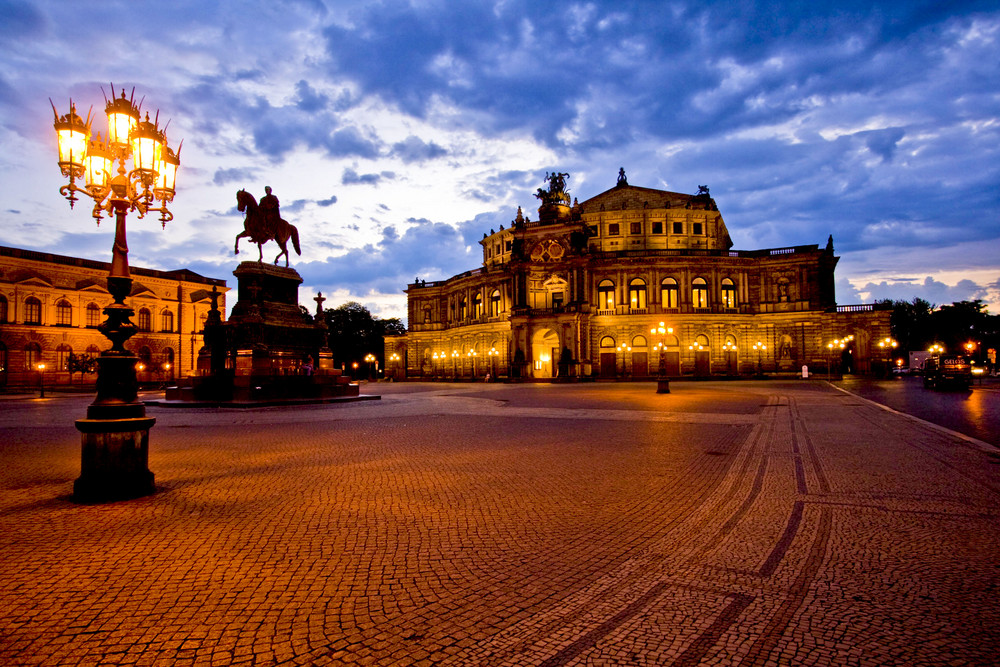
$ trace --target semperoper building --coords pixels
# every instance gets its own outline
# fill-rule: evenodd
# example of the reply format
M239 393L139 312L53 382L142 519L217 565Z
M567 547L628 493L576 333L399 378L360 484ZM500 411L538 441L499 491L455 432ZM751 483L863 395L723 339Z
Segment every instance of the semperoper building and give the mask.
M93 358L112 345L96 327L104 321L103 308L114 301L106 288L109 263L9 247L0 247L0 387L37 386L40 380L52 385L93 384L97 375L76 372L71 378L72 359L83 356ZM226 280L202 277L187 269L164 271L132 267L133 290L125 302L136 311L132 320L139 330L125 345L139 357L141 367L136 374L140 382L167 382L193 373L197 362L197 352L203 344L201 334L211 302L212 289L219 293L220 309L224 311ZM40 364L44 364L44 378L40 377Z
M483 233L483 267L440 281L417 281L407 286L408 333L385 339L386 374L397 379L469 378L486 376L537 379L584 377L622 377L740 375L761 372L842 369L866 374L886 362L878 343L890 335L889 312L870 305L837 306L833 274L839 258L834 253L832 235L826 244L734 251L727 226L706 186L693 195L629 185L622 170L616 186L583 202L570 202L563 173L548 175L549 189L538 189L539 219L531 222L520 211L510 227ZM846 341L843 350L834 341Z

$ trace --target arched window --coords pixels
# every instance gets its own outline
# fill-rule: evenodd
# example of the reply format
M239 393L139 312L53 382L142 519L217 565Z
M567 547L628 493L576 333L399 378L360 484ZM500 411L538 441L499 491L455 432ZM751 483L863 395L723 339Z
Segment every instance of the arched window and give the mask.
M709 340L707 336L703 334L698 334L695 339L695 344L707 349L709 346Z
M662 307L666 309L674 309L678 308L679 300L679 295L678 284L676 279L668 277L661 280L661 299Z
M497 289L492 292L490 296L490 317L496 317L500 315L501 301L501 292Z
M598 310L609 310L615 308L615 285L613 281L606 279L600 282L598 286Z
M137 370L149 372L151 370L151 362L152 356L150 348L146 346L141 346L137 352L138 361Z
M41 346L37 343L33 342L27 344L24 348L24 366L25 370L35 370L37 365L41 360Z
M72 353L72 349L69 345L61 344L56 349L56 371L69 371L69 358Z
M174 365L175 354L173 349L168 347L163 350L161 354L162 361L161 364L161 369L165 375L172 377Z
M164 332L172 332L174 327L174 316L171 310L164 310L161 315L161 330Z
M721 294L723 307L729 309L734 309L737 307L736 294L736 287L733 281L728 278L722 279L722 289Z
M459 319L463 321L467 319L468 314L468 310L467 299L464 297L462 297L459 304Z
M29 297L25 299L24 306L25 306L24 319L24 323L28 324L41 325L41 301L35 297Z
M634 337L631 344L632 348L641 348L647 346L647 339L643 336L639 335Z
M72 307L70 303L64 299L56 303L56 326L72 326Z
M645 309L647 306L647 301L646 284L644 280L640 278L634 278L629 283L629 307L632 309Z
M86 310L86 326L89 328L96 328L100 323L101 309L97 304L92 302L87 305Z
M600 348L605 349L611 348L615 348L616 344L614 338L606 336L601 339L600 344Z
M8 319L8 302L5 296L0 295L0 324L7 323Z
M147 332L151 330L151 314L149 310L145 308L138 310L137 325L139 331Z
M92 356L98 356L100 353L100 349L95 345L89 345L85 351L87 355Z
M695 278L692 283L692 303L694 308L704 309L708 307L708 295L707 282L702 278Z
M483 312L483 303L482 296L478 291L473 298L473 319L481 319Z

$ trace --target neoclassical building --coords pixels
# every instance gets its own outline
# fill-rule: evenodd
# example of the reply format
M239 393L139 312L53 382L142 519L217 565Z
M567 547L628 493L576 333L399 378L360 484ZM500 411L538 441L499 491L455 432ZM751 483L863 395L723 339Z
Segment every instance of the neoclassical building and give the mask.
M813 245L735 251L725 222L706 186L691 195L629 185L622 170L616 186L583 202L571 202L565 186L566 174L550 174L548 190L538 189L539 219L531 222L520 211L510 227L483 233L483 267L440 281L408 284L408 332L385 340L386 374L401 379L466 378L486 376L544 379L559 377L622 377L738 375L779 371L799 371L803 365L824 373L830 365L865 373L884 360L878 343L889 336L889 312L869 305L837 306L833 274L838 261L831 237L824 247Z
M39 381L39 363L43 363L45 384L69 385L71 355L94 357L112 344L96 328L105 319L102 310L113 301L105 286L109 263L0 246L0 387L37 385ZM134 283L132 292L126 303L136 311L132 322L140 329L125 345L140 358L142 369L138 374L140 382L166 381L192 373L197 361L197 351L202 345L201 330L211 304L210 295L214 287L220 294L220 309L224 309L226 281L201 276L186 269L167 272L131 266ZM72 384L94 383L96 375L75 373L72 378Z

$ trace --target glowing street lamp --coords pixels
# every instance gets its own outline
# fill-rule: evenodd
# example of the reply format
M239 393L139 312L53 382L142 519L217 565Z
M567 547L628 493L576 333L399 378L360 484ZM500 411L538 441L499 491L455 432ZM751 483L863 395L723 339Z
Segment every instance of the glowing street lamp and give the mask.
M490 368L491 377L496 377L496 360L499 352L495 347L491 347L487 352L489 358Z
M659 342L654 349L657 349L659 354L658 365L658 374L661 378L666 375L664 335L673 333L672 327L666 327L664 322L659 322L659 325L650 329L651 335L659 335Z
M96 202L91 213L99 225L104 214L115 214L115 229L111 265L106 284L114 302L103 310L108 317L98 328L113 344L98 357L97 399L87 409L87 418L75 423L83 435L81 475L74 484L74 497L84 501L117 500L147 495L155 491L153 473L148 470L148 434L156 419L146 417L144 404L138 400L137 358L123 346L137 329L130 319L135 313L125 302L132 289L126 237L126 216L134 210L140 219L156 211L163 227L174 217L166 205L173 200L180 148L175 153L167 144L165 129L158 125L158 112L153 120L141 114L141 107L123 91L117 99L112 85L110 101L106 97L107 137L93 136L91 112L85 120L79 116L71 99L69 112L61 116L52 102L60 171L69 181L59 189L73 208L81 192Z
M369 368L369 378L371 378L373 373L373 365L376 361L376 357L370 353L364 357L364 361L368 362Z
M758 375L762 375L762 355L767 349L767 345L761 342L762 341L757 341L751 348L757 352L758 360Z
M616 348L618 352L620 352L622 356L622 376L625 377L627 372L626 365L626 352L630 352L633 348L623 343Z
M36 363L36 368L39 374L39 378L40 398L45 398L44 385L44 371L47 365L43 362Z
M457 349L454 349L451 355L452 361L453 379L457 379L457 359L460 355Z
M399 373L399 363L401 359L398 353L393 352L389 357L388 361L392 366L392 374L393 380Z
M936 343L929 346L928 351L933 355L939 355L945 353L945 348L941 345Z
M467 357L471 358L472 368L472 377L475 378L476 374L476 361L477 353L475 349L470 349L467 353Z

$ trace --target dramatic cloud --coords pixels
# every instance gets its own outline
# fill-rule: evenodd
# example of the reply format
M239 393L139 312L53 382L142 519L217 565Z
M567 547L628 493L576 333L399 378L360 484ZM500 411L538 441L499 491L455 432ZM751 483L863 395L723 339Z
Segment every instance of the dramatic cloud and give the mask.
M434 281L479 265L477 240L487 229L508 223L518 205L535 218L534 192L546 171L569 171L571 194L583 200L613 186L620 166L633 184L691 193L708 183L739 249L822 243L832 234L842 259L838 271L838 301L919 296L941 303L953 298L984 298L1000 312L1000 263L989 250L1000 242L1000 9L990 2L772 3L691 2L473 3L301 1L208 3L191 0L143 5L141 12L122 2L98 3L73 16L73 31L63 31L62 3L0 1L0 166L7 192L0 243L105 259L105 227L83 231L87 213L59 202L48 97L65 112L69 98L101 114L100 86L124 85L169 119L172 146L184 138L173 221L167 234L129 237L133 253L157 268L198 267L226 278L232 272L232 237L241 229L232 191L243 186L259 197L269 183L302 233L304 288L378 304L384 315L404 315L403 288L414 272Z

